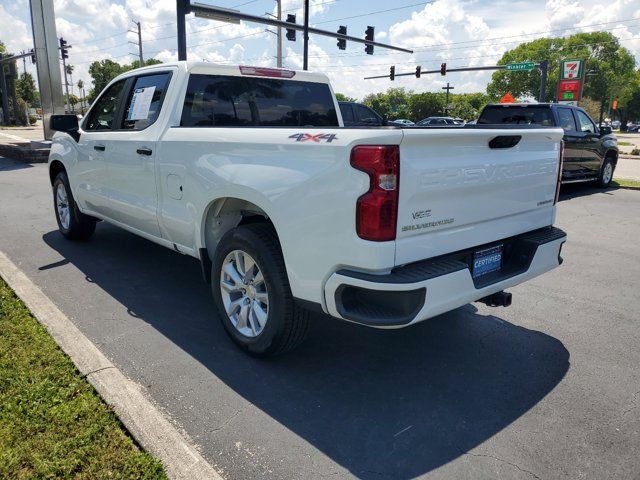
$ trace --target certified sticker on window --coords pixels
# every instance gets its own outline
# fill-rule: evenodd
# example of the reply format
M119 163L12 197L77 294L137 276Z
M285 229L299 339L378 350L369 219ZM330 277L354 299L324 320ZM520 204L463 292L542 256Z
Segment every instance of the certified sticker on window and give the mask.
M148 118L151 105L156 86L148 86L150 87L139 88L135 90L132 97L131 104L127 117L127 120L131 121L140 120L145 120Z

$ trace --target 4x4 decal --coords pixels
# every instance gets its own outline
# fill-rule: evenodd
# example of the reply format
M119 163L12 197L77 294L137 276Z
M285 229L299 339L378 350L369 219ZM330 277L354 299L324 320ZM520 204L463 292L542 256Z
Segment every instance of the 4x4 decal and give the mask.
M311 141L317 143L324 141L330 144L334 139L338 139L337 134L319 134L313 135L309 133L296 133L288 137L291 138L295 138L297 142L302 142Z

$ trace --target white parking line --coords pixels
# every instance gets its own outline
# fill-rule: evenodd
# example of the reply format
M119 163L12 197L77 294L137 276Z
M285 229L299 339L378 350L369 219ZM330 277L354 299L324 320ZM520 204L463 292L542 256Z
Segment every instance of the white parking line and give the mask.
M176 479L221 480L223 479L201 455L193 444L178 431L161 412L145 395L142 387L124 376L104 355L12 261L0 250L0 275L22 300L39 322L43 324L58 344L108 404L112 406L117 415L136 440L149 452L161 460L170 478Z
M13 140L15 140L23 142L29 142L29 139L15 135L4 132L0 132L0 136Z

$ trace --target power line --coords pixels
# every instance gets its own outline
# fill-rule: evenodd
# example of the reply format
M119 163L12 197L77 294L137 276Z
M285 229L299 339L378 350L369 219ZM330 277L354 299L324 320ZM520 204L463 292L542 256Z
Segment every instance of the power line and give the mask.
M436 0L432 0L430 1L424 2L408 5L382 10L365 13L351 16L334 19L322 21L323 22L315 22L315 24L322 24L336 22L338 21L362 17L381 13L385 13L413 7L418 6L431 4L436 2Z

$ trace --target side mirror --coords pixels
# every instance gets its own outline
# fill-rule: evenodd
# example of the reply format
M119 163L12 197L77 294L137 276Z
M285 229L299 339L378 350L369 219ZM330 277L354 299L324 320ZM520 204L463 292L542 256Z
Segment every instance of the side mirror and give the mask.
M64 132L68 134L73 137L75 141L78 141L80 137L79 132L79 128L78 119L76 115L68 114L63 115L52 115L50 118L50 126L51 130L57 131Z
M600 127L600 133L602 136L612 134L612 128L609 126L602 126L604 127Z

